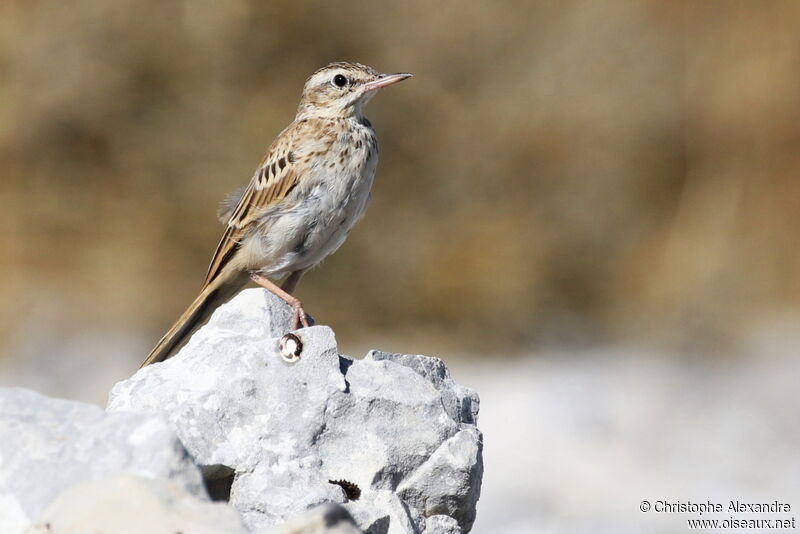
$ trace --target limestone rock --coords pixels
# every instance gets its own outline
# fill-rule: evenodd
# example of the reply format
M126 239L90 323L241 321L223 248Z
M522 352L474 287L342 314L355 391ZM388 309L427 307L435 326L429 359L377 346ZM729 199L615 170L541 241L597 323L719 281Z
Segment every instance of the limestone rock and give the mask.
M217 311L176 356L164 362L147 367L112 389L108 411L158 412L168 419L198 464L230 467L235 472L229 499L251 529L275 525L323 503L340 503L350 511L361 528L370 534L425 531L428 517L447 516L433 521L441 532L454 522L465 533L473 523L482 474L482 437L476 426L479 403L476 393L452 381L443 362L437 358L372 352L360 361L339 356L332 330L320 325L295 331L303 347L298 361L289 364L280 354L279 343L289 324L289 310L276 298L260 289L245 290Z
M424 534L461 534L462 531L456 520L451 517L444 515L434 515L427 518L426 517Z
M75 534L98 533L131 534L174 534L178 533L205 534L249 534L235 510L222 503L213 503L189 493L180 485L166 479L148 479L127 475L83 483L68 489L57 498L26 534Z
M362 530L357 526L352 517L342 506L333 504L325 504L314 509L277 527L266 530L261 534L363 534Z
M166 477L193 495L205 496L201 475L169 424L163 418L151 415L123 413L105 413L98 407L83 403L49 398L25 389L0 389L0 533L9 534L21 531L32 521L65 489L81 482L99 479L126 472L148 477Z

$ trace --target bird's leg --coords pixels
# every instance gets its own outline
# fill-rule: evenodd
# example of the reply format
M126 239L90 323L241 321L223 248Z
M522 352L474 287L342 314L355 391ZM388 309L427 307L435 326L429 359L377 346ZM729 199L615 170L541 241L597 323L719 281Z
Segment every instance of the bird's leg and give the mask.
M281 286L282 290L290 294L293 293L298 283L303 275L305 271L303 270L299 270L291 273L283 282Z
M307 316L302 306L301 301L287 292L264 276L257 273L251 273L250 278L257 284L266 289L280 298L290 305L293 311L293 324L292 329L299 329L301 324L304 328L309 326Z

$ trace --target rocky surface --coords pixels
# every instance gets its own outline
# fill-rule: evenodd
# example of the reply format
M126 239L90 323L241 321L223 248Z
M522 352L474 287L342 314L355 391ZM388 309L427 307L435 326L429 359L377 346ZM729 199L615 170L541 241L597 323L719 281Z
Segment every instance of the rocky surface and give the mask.
M120 476L87 482L71 487L62 493L24 534L73 534L96 533L131 534L175 534L179 532L190 534L248 534L235 510L223 503L214 503L194 495L175 482L164 479L150 479L127 475Z
M231 468L234 474L229 499L251 529L278 524L322 503L341 503L366 532L467 532L473 523L482 474L482 439L476 425L479 402L476 393L453 382L440 359L413 355L399 355L373 351L360 361L338 355L333 331L320 325L295 332L302 346L298 360L291 362L281 351L280 335L288 330L289 316L284 304L261 289L246 290L215 312L207 326L200 330L174 358L141 370L112 389L108 405L109 412L154 412L166 417L198 464Z
M214 503L194 495L178 484L169 480L144 478L131 475L122 475L83 483L67 489L52 503L36 523L25 530L25 534L76 534L99 533L128 534L247 534L251 532L244 526L238 513L231 507L223 503ZM363 534L347 511L339 505L328 504L316 508L274 529L260 530L257 534Z
M173 359L145 368L113 388L106 411L89 404L49 398L25 389L0 389L0 534L164 533L277 534L387 534L391 533L456 534L468 531L474 522L482 475L482 437L476 426L479 403L476 393L454 382L443 362L437 358L372 351L359 361L339 355L332 329L318 325L286 335L292 317L286 305L261 289L245 291L219 310Z
M332 504L325 504L288 521L277 527L266 529L262 534L363 534L362 530L358 527L349 512L340 505Z
M127 413L105 413L98 407L82 403L49 398L25 389L0 389L0 533L9 534L19 532L39 516L62 491L76 484L107 477L125 472L153 478L160 477L169 479L189 493L201 496L205 494L200 472L167 422L159 416Z

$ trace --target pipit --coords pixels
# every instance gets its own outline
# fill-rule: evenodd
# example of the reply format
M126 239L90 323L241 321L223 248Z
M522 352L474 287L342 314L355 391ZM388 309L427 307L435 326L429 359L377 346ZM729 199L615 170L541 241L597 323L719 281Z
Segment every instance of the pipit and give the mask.
M365 105L380 89L409 78L407 73L382 74L367 66L355 63L338 62L330 64L314 72L306 82L295 119L272 143L248 185L230 196L220 209L219 216L226 228L213 256L199 295L153 349L141 366L162 361L173 355L208 318L217 307L228 300L251 280L275 294L289 304L293 311L293 329L308 325L308 319L301 303L292 293L304 272L318 264L342 245L350 230L363 214L367 205L378 158L377 136L363 113Z

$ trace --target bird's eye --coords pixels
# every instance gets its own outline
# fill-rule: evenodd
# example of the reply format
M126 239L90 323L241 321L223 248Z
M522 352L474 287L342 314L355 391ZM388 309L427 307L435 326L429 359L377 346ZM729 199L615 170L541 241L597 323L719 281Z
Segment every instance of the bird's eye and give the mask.
M344 87L347 83L347 79L344 75L340 74L337 74L333 79L333 83L338 87Z

